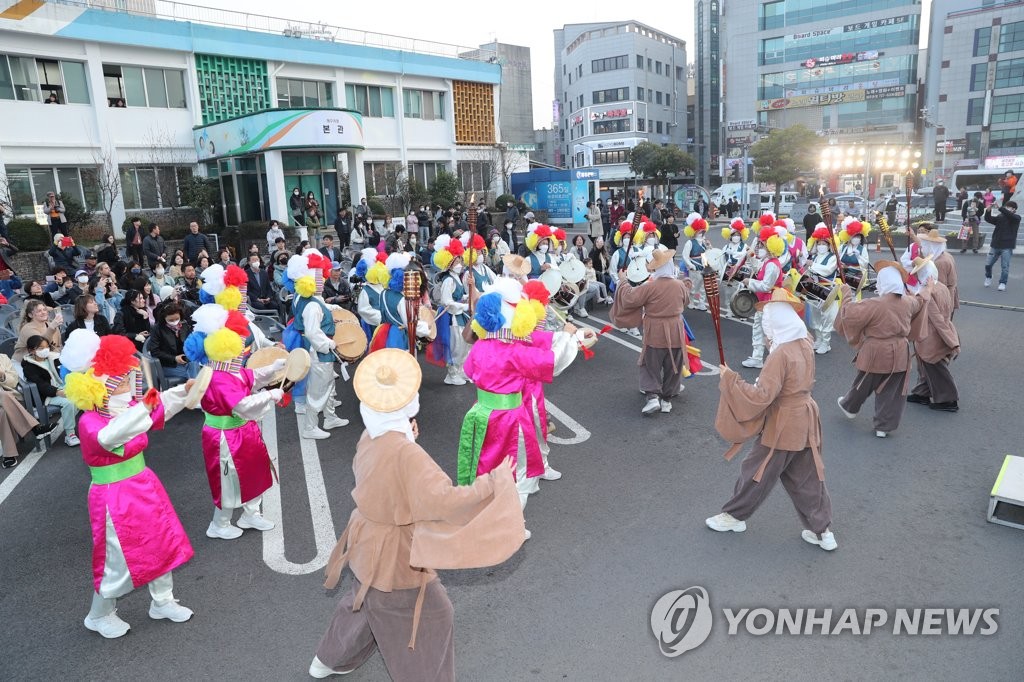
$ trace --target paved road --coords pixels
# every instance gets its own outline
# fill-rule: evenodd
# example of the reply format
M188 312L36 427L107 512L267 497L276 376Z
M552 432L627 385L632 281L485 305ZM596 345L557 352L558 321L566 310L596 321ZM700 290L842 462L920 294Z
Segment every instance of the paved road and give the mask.
M1020 679L1018 646L1024 631L1024 592L1015 576L1024 546L1024 533L984 522L988 494L1004 453L1021 453L1018 392L1024 359L1019 351L1024 319L1020 312L965 305L956 317L965 349L955 365L963 408L955 415L910 405L900 430L884 441L874 438L868 416L844 420L833 402L852 380L851 351L840 341L817 364L815 395L821 407L827 469L839 549L830 555L800 540L800 526L783 491L777 490L741 534L715 535L702 522L717 511L731 490L740 466L720 459L725 446L712 429L718 394L714 375L690 378L671 415L640 417L634 340L618 334L600 343L594 360L577 362L547 392L552 403L579 426L560 421L555 437L582 442L553 447L552 462L566 474L560 482L545 482L526 510L534 537L508 563L493 569L445 573L443 578L456 609L457 670L461 680L600 680L723 679L743 677L840 678ZM294 414L281 410L264 426L279 455L282 532L224 542L205 538L211 507L201 462L198 415L181 415L154 437L146 459L163 480L194 545L196 557L175 574L176 595L197 614L183 625L148 620L145 590L123 599L119 613L134 626L128 637L107 642L82 627L90 589L90 542L85 500L88 479L77 451L59 445L42 457L0 503L0 615L6 636L0 660L0 679L171 679L300 680L339 596L321 588L323 556L351 510L351 458L358 430L354 425L302 451ZM894 637L888 629L865 636L729 636L721 608L881 608L1000 607L998 634L987 637ZM663 593L696 585L707 588L716 617L711 637L700 648L673 659L662 657L649 628L650 609ZM440 373L427 367L423 392L422 444L453 474L459 421L472 400L473 389L442 386ZM1024 269L1019 264L1006 294L981 288L980 256L959 256L963 299L1024 307ZM734 367L749 351L749 327L725 321L726 356ZM710 319L693 313L689 317L709 364L717 364ZM377 656L348 680L388 679ZM349 385L342 384L342 416L358 418ZM0 497L5 490L20 467L1 473Z

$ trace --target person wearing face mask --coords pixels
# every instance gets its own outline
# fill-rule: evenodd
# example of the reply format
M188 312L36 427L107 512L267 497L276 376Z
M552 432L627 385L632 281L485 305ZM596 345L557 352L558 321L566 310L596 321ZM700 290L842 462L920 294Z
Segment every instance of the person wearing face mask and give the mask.
M844 225L838 236L839 241L842 245L840 252L840 260L845 270L857 270L862 277L866 274L869 263L868 250L864 241L871 227L860 221L852 221ZM819 223L819 227L825 224Z
M74 404L65 396L65 385L60 372L59 352L52 351L46 339L38 335L33 335L27 339L27 351L21 362L22 370L27 382L36 386L42 399L47 406L57 406L61 413L61 426L65 434L65 444L71 447L78 446L80 441L76 434L76 417L77 411Z
M826 551L834 551L838 545L831 529L833 507L825 483L819 408L810 393L815 382L815 360L807 330L801 318L804 304L784 289L776 289L769 300L756 304L762 313L760 322L771 349L755 384L749 384L726 365L720 365L720 403L715 425L722 437L735 445L725 454L727 461L736 455L746 440L756 436L756 442L741 465L741 472L732 496L718 515L706 519L706 526L718 532L744 532L748 520L767 498L777 480L782 482L804 527L801 539Z
M708 222L699 213L691 213L686 219L684 234L688 238L683 247L682 261L692 282L692 302L689 307L698 310L708 310L703 285L703 274L704 267L703 256L710 245L707 239Z
M499 233L496 229L492 229L489 233L486 242L487 246L485 262L492 272L500 274L503 269L503 257L510 254L508 246L501 238Z
M529 253L528 259L531 266L531 270L528 276L531 279L536 279L544 272L556 266L551 246L554 241L554 232L550 226L534 223L528 226L525 243Z
M726 269L734 268L747 259L747 250L745 243L749 236L749 231L742 218L736 218L731 221L729 226L722 229L722 236L726 241L723 251L725 258ZM725 315L731 316L730 298L735 292L735 287L722 287L723 293L727 292L727 298L722 301L722 310Z
M634 259L645 258L652 253L660 235L653 223L641 222L640 227L634 232L632 218L634 214L630 212L613 236L613 241L616 247L610 258L609 271L610 282L609 287L613 293L617 290L618 282L617 273L621 270L625 270ZM636 325L625 330L628 334L636 338L641 338L641 331Z
M928 320L928 333L914 344L918 370L918 383L907 396L907 402L926 405L936 411L958 412L958 390L949 369L950 364L960 353L960 338L952 320L952 301L946 288L938 283L938 270L928 258L917 258L912 273L917 275L918 285L912 288L913 293L924 301Z
M325 587L336 587L346 566L354 573L353 586L343 595L317 648L308 673L316 679L354 671L379 651L393 680L455 680L453 607L438 577L437 570L498 565L514 554L523 543L523 518L513 481L510 456L471 485L455 486L430 455L416 443L420 431L414 418L419 409L420 368L410 353L391 348L365 357L352 379L366 429L358 443L353 461L355 508L327 564ZM394 550L383 554L377 549L385 544Z
M755 261L751 264L758 269L755 276L744 279L744 286L754 292L760 302L769 301L774 289L782 285L785 273L779 259L786 249L786 243L777 233L774 227L761 227L758 237L759 241L757 247L753 254ZM765 349L765 338L761 322L762 314L759 309L752 321L752 355L741 362L742 366L750 368L762 368Z
M835 323L835 330L845 337L856 350L855 365L857 373L850 391L838 398L839 408L847 418L854 419L866 400L873 394L875 398L874 425L876 437L884 438L898 427L905 407L912 351L911 342L919 341L927 331L927 310L922 299L906 293L907 272L899 262L883 260L875 262L877 297L855 301L849 285L843 285L842 296L844 303L840 306Z
M251 254L248 258L246 271L247 279L247 286L246 291L248 307L258 311L264 310L274 309L274 299L270 278L264 269L261 257L257 254Z
M652 275L641 287L630 284L624 270L618 271L618 285L610 316L613 323L620 327L635 327L641 318L643 329L643 346L638 363L640 367L639 387L647 400L640 411L644 416L660 411L667 414L672 408L672 400L684 389L680 380L701 368L700 358L688 352L690 340L687 336L682 316L691 299L692 279L679 279L672 250L655 250L646 268Z
M153 270L153 275L149 279L154 291L158 291L164 286L170 285L173 286L174 282L173 278L168 275L163 264L159 262Z
M592 248L589 253L589 257L594 271L594 279L604 287L604 291L599 297L599 301L610 305L613 301L608 288L610 280L610 259L607 251L605 247L605 241L603 237L599 237L594 240Z
M814 282L829 289L837 285L835 281L838 267L838 262L833 250L829 230L822 224L811 234L810 247L814 255L808 265L807 272ZM814 347L816 354L826 354L831 350L830 343L834 320L840 303L836 300L824 308L824 301L815 301L813 305L813 326L816 336Z
M306 220L305 215L306 207L306 203L300 189L296 187L289 198L289 205L291 213L293 225L298 228L299 239L308 239L308 233L306 229Z
M462 281L464 248L461 241L442 235L436 238L433 262L439 274L431 296L438 310L436 320L437 336L427 347L425 359L433 365L446 367L447 371L444 383L450 385L465 385L468 380L462 368L470 348L463 337L463 329L470 322L468 314L468 292Z
M463 283L468 288L470 276L472 277L475 290L479 294L487 287L493 284L497 275L487 264L487 257L488 253L484 239L480 234L472 234L468 232L463 234L460 240L463 244L464 250L463 261L473 264L463 276Z
M382 322L376 331L368 349L370 353L386 348L409 349L407 302L404 296L404 274L411 261L411 255L407 253L397 252L389 255L384 266L389 274L389 283L382 293L381 306ZM430 332L429 325L423 320L418 320L415 332L419 337L427 337Z

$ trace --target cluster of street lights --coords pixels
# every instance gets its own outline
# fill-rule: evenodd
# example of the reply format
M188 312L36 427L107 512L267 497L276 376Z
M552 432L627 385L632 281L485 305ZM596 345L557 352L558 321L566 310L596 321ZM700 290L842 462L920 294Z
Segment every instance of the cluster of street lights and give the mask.
M827 147L821 151L820 171L861 171L869 169L904 173L911 170L917 170L920 166L921 152L910 147L900 147L892 145L870 146L844 146L836 145Z

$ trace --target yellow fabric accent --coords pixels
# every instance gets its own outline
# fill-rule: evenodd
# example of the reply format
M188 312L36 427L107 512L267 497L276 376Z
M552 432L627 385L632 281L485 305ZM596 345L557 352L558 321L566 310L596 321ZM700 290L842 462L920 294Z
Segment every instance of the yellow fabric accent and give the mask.
M690 225L684 226L684 234L689 238L693 238L696 234L695 230Z
M384 264L376 261L368 270L366 275L366 279L368 283L387 287L390 279L390 274Z
M238 287L232 286L228 286L220 293L215 296L216 303L228 310L238 310L241 304L242 300L241 292Z
M204 348L209 359L215 361L223 362L231 360L241 355L244 350L244 340L232 330L223 328L207 336L204 342Z
M79 409L85 411L93 410L102 407L107 397L107 389L103 382L96 378L91 368L84 373L80 372L72 372L67 375L64 388L65 396Z
M521 303L516 306L511 325L511 330L514 336L521 337L526 337L534 330L539 322L539 319L536 313L536 308L531 305L525 305Z
M472 331L476 334L478 338L482 339L486 339L488 335L487 331L478 323L476 319L471 320L471 327Z
M786 245L783 239L776 235L771 236L766 243L766 247L769 253L774 257L778 257L785 251Z
M308 298L314 295L316 291L316 287L315 278L310 275L306 275L295 281L295 292L301 297Z

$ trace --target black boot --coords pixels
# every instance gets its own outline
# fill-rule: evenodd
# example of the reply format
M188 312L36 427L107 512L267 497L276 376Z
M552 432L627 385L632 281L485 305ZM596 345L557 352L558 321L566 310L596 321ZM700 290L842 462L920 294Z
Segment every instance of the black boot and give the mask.
M951 412L958 412L958 405L957 401L950 401L952 402L937 403L933 403L929 405L930 409Z
M911 393L907 395L906 401L909 403L913 403L926 405L930 405L930 399L929 397Z

